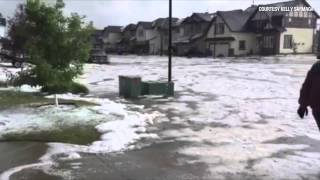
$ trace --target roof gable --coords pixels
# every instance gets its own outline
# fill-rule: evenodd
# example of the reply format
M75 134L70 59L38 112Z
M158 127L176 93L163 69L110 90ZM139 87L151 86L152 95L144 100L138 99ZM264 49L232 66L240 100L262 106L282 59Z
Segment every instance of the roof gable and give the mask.
M129 31L134 31L135 30L137 25L135 24L130 24L128 25L123 28L122 32Z
M168 29L169 25L169 18L159 18L155 20L152 23L152 27L155 28L164 29ZM177 18L172 18L172 26L177 26L177 23L179 19Z
M106 33L121 33L122 26L108 26L104 28L103 32Z
M148 22L140 21L139 23L138 21L136 28L139 28L137 27L141 26L145 29L152 29L152 22Z
M182 20L181 24L186 23L201 22L206 22L210 23L210 22L213 18L216 15L213 13L193 13L192 15Z
M235 32L240 31L240 32L247 31L246 25L253 13L253 11L234 10L230 11L219 11L217 12L217 16L221 17L223 21L224 21L231 31Z

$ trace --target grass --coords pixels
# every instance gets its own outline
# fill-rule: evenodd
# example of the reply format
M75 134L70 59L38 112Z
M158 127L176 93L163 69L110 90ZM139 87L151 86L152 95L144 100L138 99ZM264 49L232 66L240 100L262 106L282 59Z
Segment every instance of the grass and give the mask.
M44 142L59 142L76 144L85 145L89 144L99 139L101 134L92 126L88 125L77 125L75 126L62 126L56 129L54 129L46 131L39 131L24 133L12 133L3 135L2 140L3 141L23 141Z
M0 91L0 110L6 109L23 106L28 107L38 106L45 105L54 104L54 99L49 99L44 97L39 93L30 93L14 91ZM96 104L85 101L75 100L71 100L59 99L59 103L62 104L72 104L76 106L89 106L96 105Z
M8 83L4 81L1 81L0 79L0 87L7 87L8 85Z
M94 124L86 124L62 125L58 124L55 129L45 130L41 130L30 132L16 132L2 135L1 141L25 141L48 142L59 142L85 145L99 139L101 134L96 130ZM7 109L25 107L29 107L33 108L45 105L54 104L54 99L50 99L46 98L40 93L30 93L15 91L9 91L0 91L0 111ZM69 104L73 105L77 107L84 106L92 106L97 104L92 103L85 101L75 100L71 100L59 99L59 104Z

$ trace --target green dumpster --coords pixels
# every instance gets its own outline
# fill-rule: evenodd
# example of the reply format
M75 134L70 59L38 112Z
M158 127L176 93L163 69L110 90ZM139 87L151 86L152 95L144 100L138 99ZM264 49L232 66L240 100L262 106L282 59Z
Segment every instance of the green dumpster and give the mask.
M159 95L174 96L174 83L172 82L163 82L149 81L145 81L147 82L142 82L142 95Z
M126 98L138 98L141 94L141 77L137 76L119 76L119 96Z

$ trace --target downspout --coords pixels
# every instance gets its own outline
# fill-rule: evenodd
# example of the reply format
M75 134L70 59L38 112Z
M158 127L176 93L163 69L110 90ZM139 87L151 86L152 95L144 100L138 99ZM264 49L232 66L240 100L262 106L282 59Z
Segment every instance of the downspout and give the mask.
M214 20L214 29L213 38L217 37L216 36L216 34L217 22L218 21ZM214 51L213 49L214 53L213 51L213 57L216 58L216 42L214 41L213 45L214 47ZM217 15L216 18L218 16L218 12L217 11Z

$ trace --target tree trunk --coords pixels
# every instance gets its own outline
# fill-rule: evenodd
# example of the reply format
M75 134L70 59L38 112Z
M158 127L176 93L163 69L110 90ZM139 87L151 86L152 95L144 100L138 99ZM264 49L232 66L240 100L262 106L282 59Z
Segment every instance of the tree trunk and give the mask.
M58 109L59 105L57 94L53 95L55 96L55 104Z

